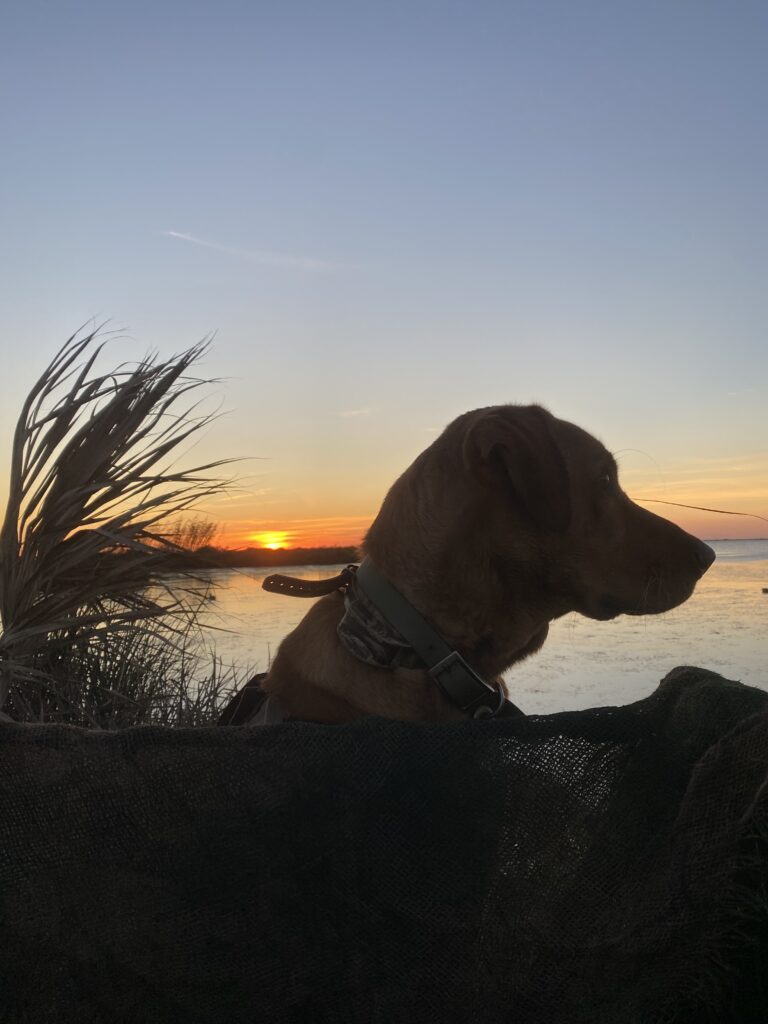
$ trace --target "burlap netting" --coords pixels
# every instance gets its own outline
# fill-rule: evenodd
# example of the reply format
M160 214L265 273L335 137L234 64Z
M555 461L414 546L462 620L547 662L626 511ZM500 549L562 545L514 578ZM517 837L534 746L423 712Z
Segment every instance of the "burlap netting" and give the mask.
M766 1020L758 1002L766 920L764 855L768 762L768 694L697 669L677 669L648 699L620 708L443 726L412 725L372 719L339 728L296 723L267 727L175 731L145 728L102 734L51 726L0 726L1 914L0 1018L4 1021L147 1021L365 1024L477 1022L626 1024L737 1019Z

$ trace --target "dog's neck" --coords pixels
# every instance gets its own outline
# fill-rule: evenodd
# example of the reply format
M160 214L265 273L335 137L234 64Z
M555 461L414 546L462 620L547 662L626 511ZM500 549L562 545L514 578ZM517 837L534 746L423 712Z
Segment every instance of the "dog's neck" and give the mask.
M443 524L433 516L427 524L420 516L419 488L411 486L397 495L397 522L391 521L392 491L366 538L363 550L379 571L420 612L484 679L493 683L506 668L542 647L553 614L537 598L542 581L515 578L510 588L508 574L523 573L525 568L493 559L484 546L484 531L473 529L471 504L458 517L454 508ZM336 631L346 609L340 593L320 599L281 645L264 685L267 690L278 694L291 716L322 721L343 721L369 715L406 719L441 721L462 718L463 713L449 705L426 670L401 668L392 670L372 667L356 659L340 642ZM430 497L428 504L432 509L440 506ZM424 529L430 529L429 542L425 541Z
M515 559L513 537L504 556L488 538L498 536L504 526L488 531L487 510L479 507L472 494L466 495L464 508L445 508L434 492L435 474L429 476L432 486L426 494L417 462L392 488L363 544L363 553L402 594L483 677L493 678L540 647L546 637L549 621L569 609L553 606L551 581L531 574L526 558ZM423 512L430 509L428 520Z
M549 621L555 616L536 599L539 583L535 580L526 580L524 566L512 564L480 565L481 554L468 550L439 560L416 580L406 571L401 574L388 565L386 557L378 561L368 548L366 554L382 573L425 618L435 627L451 648L457 650L480 675L488 679L494 679L516 662L537 650L546 639ZM506 575L516 575L514 589L504 585Z

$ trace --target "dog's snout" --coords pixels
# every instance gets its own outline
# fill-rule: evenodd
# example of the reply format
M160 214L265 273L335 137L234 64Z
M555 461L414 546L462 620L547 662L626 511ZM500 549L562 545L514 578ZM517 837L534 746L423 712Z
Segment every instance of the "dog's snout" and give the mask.
M713 549L708 545L700 540L696 539L696 544L695 557L702 576L707 571L715 560L716 555Z

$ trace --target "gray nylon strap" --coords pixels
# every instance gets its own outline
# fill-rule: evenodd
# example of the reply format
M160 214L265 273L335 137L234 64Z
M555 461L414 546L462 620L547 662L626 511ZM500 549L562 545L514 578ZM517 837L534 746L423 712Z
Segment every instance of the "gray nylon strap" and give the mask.
M359 585L385 616L424 661L430 674L448 700L465 712L496 714L505 703L501 691L485 682L400 593L366 558L357 569L356 578Z
M368 596L398 631L414 648L430 669L451 654L452 649L439 634L385 577L378 572L369 560L365 558L357 569L356 580Z

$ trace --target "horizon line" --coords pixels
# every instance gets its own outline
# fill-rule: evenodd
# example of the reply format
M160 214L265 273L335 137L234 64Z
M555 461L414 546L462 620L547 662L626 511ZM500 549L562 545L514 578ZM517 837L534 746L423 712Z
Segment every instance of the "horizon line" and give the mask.
M207 546L222 550L237 551L269 551L273 552L284 551L319 550L328 550L360 547L359 543L350 542L346 543L320 544L301 544L294 547L285 546L275 547L250 545L238 547L233 547L225 545L220 546L213 544ZM706 543L712 543L733 542L737 543L744 542L762 541L768 543L768 536L759 536L757 537L718 537L714 538L708 537L700 538Z

